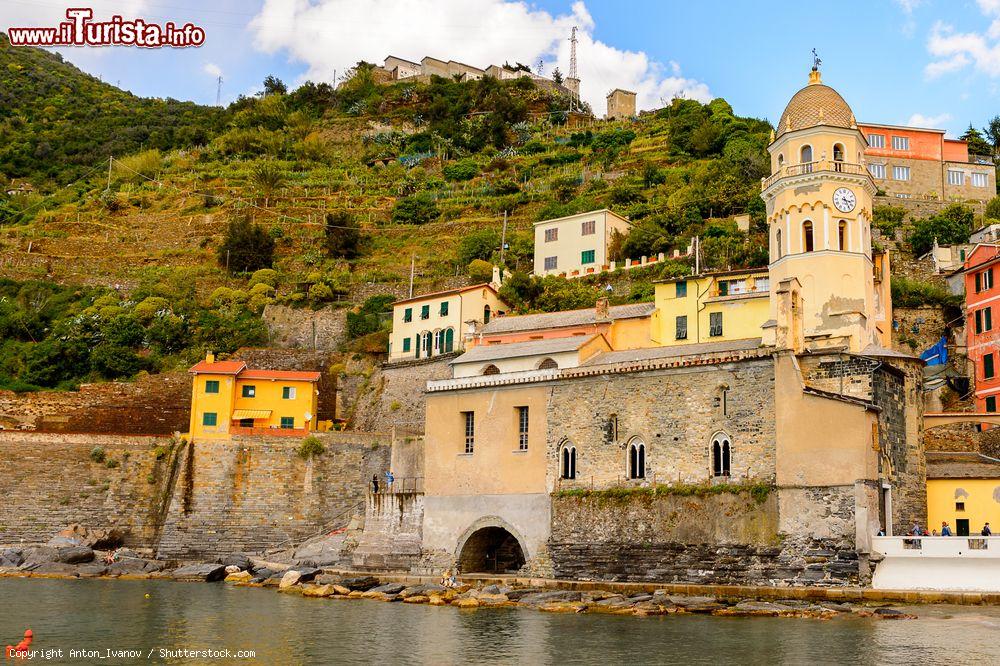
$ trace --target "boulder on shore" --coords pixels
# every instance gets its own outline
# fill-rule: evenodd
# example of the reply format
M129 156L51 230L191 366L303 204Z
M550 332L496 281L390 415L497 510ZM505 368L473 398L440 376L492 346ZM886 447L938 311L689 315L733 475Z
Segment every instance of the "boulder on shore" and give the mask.
M79 524L72 524L52 537L47 544L54 547L79 546L100 550L110 550L122 545L126 534L117 528L98 529L86 527Z
M243 553L235 553L226 556L220 559L220 564L227 567L234 566L243 571L251 571L253 567L250 557Z
M220 564L205 563L203 564L194 564L183 566L169 573L171 578L178 580L214 582L223 580L225 576L225 567Z
M366 591L378 586L380 583L379 579L369 576L363 577L349 578L341 580L339 584L352 591Z
M282 575L278 586L280 590L285 590L299 583L301 578L300 572L293 570L288 570Z

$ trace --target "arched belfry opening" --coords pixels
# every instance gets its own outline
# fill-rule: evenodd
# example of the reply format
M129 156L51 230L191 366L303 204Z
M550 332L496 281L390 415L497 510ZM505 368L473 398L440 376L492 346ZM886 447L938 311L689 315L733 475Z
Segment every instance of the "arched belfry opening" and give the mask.
M485 526L473 532L464 543L459 554L459 567L462 574L477 573L515 573L525 565L525 556L518 539L505 528L497 526Z

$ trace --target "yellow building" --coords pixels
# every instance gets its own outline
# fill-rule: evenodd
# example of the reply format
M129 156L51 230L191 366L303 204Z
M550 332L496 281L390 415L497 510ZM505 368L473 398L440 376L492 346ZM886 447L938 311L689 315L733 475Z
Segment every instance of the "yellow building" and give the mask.
M960 536L980 534L985 524L989 522L992 532L1000 528L1000 460L973 452L927 452L927 483L928 531L941 529L943 520L948 523L954 535Z
M659 281L655 286L655 310L652 316L650 336L656 344L665 346L762 338L762 328L769 317L770 284L768 270L762 268L708 273Z
M881 260L873 258L870 224L876 187L863 158L867 143L848 104L834 89L822 84L820 73L814 66L807 85L792 97L780 118L773 142L769 146L772 175L762 180L762 197L765 201L770 235L770 289L775 295L784 283L802 300L804 334L807 347L847 348L855 353L872 346L889 348L891 305L888 279L882 280ZM777 298L772 298L769 320L777 319ZM765 343L773 345L775 332L771 327L765 333Z
M610 268L609 250L614 232L628 234L631 224L627 219L607 209L603 209L559 218L540 221L534 224L534 274L539 276L550 275L564 275L571 278L599 272Z
M426 294L398 301L393 304L393 324L390 339L389 362L425 358L462 350L464 346L464 334L477 325L487 323L495 316L505 313L509 308L499 297L493 284L481 284L472 286Z
M233 435L268 435L301 436L316 429L319 372L260 370L250 369L240 360L216 361L212 353L189 370L194 376L192 391L189 435L193 439L227 439Z

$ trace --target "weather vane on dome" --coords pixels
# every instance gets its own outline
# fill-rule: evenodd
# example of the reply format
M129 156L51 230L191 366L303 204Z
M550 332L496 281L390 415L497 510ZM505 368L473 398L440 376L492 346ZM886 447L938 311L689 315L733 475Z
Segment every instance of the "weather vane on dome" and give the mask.
M822 62L822 61L819 57L815 48L813 48L812 51L813 59L813 63L812 70L817 72Z

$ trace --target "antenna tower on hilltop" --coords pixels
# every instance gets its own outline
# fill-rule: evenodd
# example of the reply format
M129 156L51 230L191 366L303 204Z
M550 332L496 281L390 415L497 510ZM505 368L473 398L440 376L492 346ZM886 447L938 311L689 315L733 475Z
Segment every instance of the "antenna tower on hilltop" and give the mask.
M577 102L579 95L579 83L577 65L577 27L573 25L570 40L571 46L569 72L566 82L573 93L571 97L571 111L576 109Z
M217 93L216 106L221 106L221 88L223 81L221 74L217 77Z

